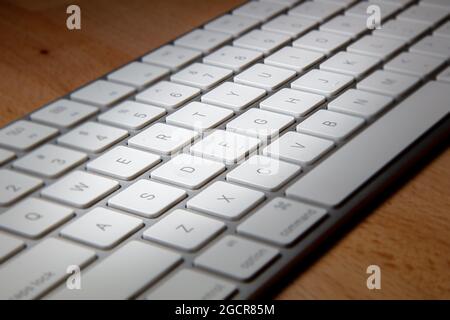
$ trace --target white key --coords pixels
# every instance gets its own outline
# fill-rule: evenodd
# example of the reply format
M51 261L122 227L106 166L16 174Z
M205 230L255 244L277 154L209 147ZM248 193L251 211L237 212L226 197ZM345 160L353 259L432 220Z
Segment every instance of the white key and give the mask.
M410 52L426 55L428 55L448 60L450 59L450 38L446 38L433 36L427 36L410 48Z
M82 163L87 159L87 154L50 144L47 144L20 158L13 163L13 167L22 170L49 178L54 178L64 173L70 169Z
M328 109L334 111L340 112L362 117L366 119L370 119L392 104L393 98L382 95L376 94L354 89L350 89L332 101L328 105Z
M174 44L178 46L185 47L191 49L198 50L204 53L208 53L229 41L232 37L224 33L211 31L200 29L196 29L181 37L175 40Z
M421 0L420 5L434 7L439 9L443 9L449 11L450 11L450 2L449 4L447 0Z
M332 141L327 140L304 134L293 132L288 132L273 142L263 150L263 154L270 157L303 165L309 165L315 162L333 148L334 144Z
M280 161L264 156L257 155L252 157L227 174L226 179L231 182L235 182L267 191L275 191L279 189L301 171L300 167L296 165Z
M177 249L189 251L196 251L220 233L225 227L224 223L214 219L209 218L183 210L177 209L143 232L144 239L154 241L177 248Z
M76 171L69 174L41 191L41 195L48 198L73 206L80 208L85 208L90 206L115 190L119 188L119 184L117 181L95 175L82 171Z
M298 17L287 15L281 15L266 23L262 26L262 30L280 33L288 35L292 38L296 38L302 34L308 31L314 27L318 24L315 20L302 17Z
M324 55L321 53L311 51L297 48L290 47L284 47L268 57L264 61L265 64L276 66L293 70L299 73L308 69L312 66L317 63L324 58Z
M128 145L161 154L169 155L177 152L190 143L200 135L194 131L169 125L162 123L157 123L128 140Z
M380 61L378 58L361 55L347 52L340 52L335 55L324 62L320 65L320 69L328 71L346 74L354 77L358 79L365 75L373 69L378 65Z
M340 15L320 26L320 31L332 32L346 36L353 37L351 38L356 38L367 30L367 25L366 18L364 18L349 16Z
M169 70L158 66L153 66L148 64L137 62L131 62L131 63L111 73L106 78L111 81L139 88L140 89L156 81L169 74Z
M62 136L57 139L58 144L64 145L70 147L76 148L89 153L98 153L103 151L114 144L128 136L128 132L125 130L112 127L94 122L88 122L83 124Z
M315 207L283 198L278 197L274 199L237 227L237 232L246 235L270 242L277 245L286 246L291 245L295 242L326 217L327 211L321 208Z
M161 161L161 157L150 153L122 146L118 146L88 163L86 167L91 171L110 176L114 178L125 180L130 180L135 178Z
M224 275L241 281L248 280L253 277L274 260L278 257L279 251L266 245L261 244L257 242L230 235L224 237L195 259L194 263L195 265Z
M362 38L351 45L347 49L347 51L353 53L371 56L384 60L386 60L403 48L404 42L400 40L396 39L390 39L369 35Z
M234 115L233 111L226 109L198 102L192 102L166 117L166 122L169 124L176 125L199 131L201 132L215 127L217 126Z
M227 14L220 17L206 24L204 27L207 30L226 33L236 37L251 29L259 24L259 20L236 15Z
M325 138L331 139L335 141L340 141L348 137L364 124L364 120L361 118L343 114L326 110L319 110L302 122L297 127L297 131L303 133L310 134Z
M176 108L198 95L200 93L200 89L187 86L166 81L162 81L140 93L136 95L136 101L150 104L168 109Z
M231 220L238 219L255 207L265 199L265 196L263 192L253 190L221 181L218 181L213 184L191 199L186 202L187 208L195 210L220 217L220 218L231 219Z
M444 82L446 82L450 83L450 67L448 67L438 75L437 80Z
M361 17L367 19L368 15L367 11L370 5L376 5L380 8L381 16L381 20L382 22L389 18L401 9L393 3L382 2L380 1L376 2L372 0L367 2L366 1L360 2L354 6L348 9L344 14L350 16Z
M4 206L8 205L30 193L34 191L43 185L43 181L39 179L23 174L15 172L11 170L5 169L0 169L0 205Z
M226 124L226 130L260 138L264 140L275 137L281 133L282 131L295 122L294 117L280 114L256 108L252 108Z
M123 210L149 218L155 218L186 197L186 191L149 180L139 180L121 192L115 195L108 200L108 205L114 208Z
M411 43L430 28L426 25L421 23L409 21L395 20L391 20L384 24L382 28L373 31L373 34L376 36L397 39L405 41L408 43Z
M0 228L1 228L20 235L31 238L37 238L41 237L73 217L74 211L70 208L55 204L36 198L29 198L24 200L0 215Z
M321 2L313 1L306 1L294 8L289 11L289 15L297 16L299 17L313 19L319 22L322 22L333 16L338 13L342 10L342 6L338 4Z
M50 299L61 300L117 300L130 299L160 278L181 261L180 256L167 250L163 249L137 241L131 241L120 248L98 264L82 275L82 290L71 290L66 288L62 288L50 296ZM116 275L120 273L120 278Z
M98 108L84 104L64 99L61 99L31 114L30 117L33 121L35 121L54 126L63 127L71 127L90 117L98 112Z
M194 63L172 75L171 77L171 81L199 88L203 90L206 90L225 80L234 73L230 70L200 63Z
M389 96L397 99L404 95L414 87L418 83L420 79L416 77L404 75L399 74L380 70L373 73L363 80L357 84L357 88L363 90L381 94Z
M257 29L251 31L248 33L233 41L233 46L254 50L259 51L266 55L267 55L279 48L285 44L290 40L290 36L281 34Z
M2 165L15 158L16 156L14 152L4 149L0 149L0 165Z
M24 120L20 120L15 122L0 130L0 145L20 150L28 150L50 139L59 133L57 129Z
M227 164L233 164L239 161L249 154L257 149L261 142L259 139L251 138L230 132L219 130L215 130L214 132L195 144L190 148L190 152L196 156L208 158L215 160L222 161Z
M122 99L131 94L136 90L131 86L119 84L103 80L98 80L76 91L70 95L71 99L84 103L92 104L98 106L109 106L121 99Z
M450 38L450 21L447 22L439 27L439 28L434 31L433 35L436 36L441 37Z
M415 6L410 7L397 16L397 19L405 21L410 21L423 23L428 25L433 26L437 24L441 21L448 16L448 11L441 8L432 7L428 6L415 5Z
M61 236L93 246L102 249L109 249L116 245L120 242L139 229L144 225L141 219L118 213L114 211L99 207L97 207L76 220L60 231Z
M231 69L235 72L241 71L241 70L263 57L262 53L257 51L241 48L230 46L225 46L205 57L203 60L204 63L221 67Z
M304 92L287 88L283 88L260 103L260 108L266 110L277 112L292 116L296 118L304 116L325 102L326 100L323 96L315 94Z
M445 63L445 60L428 56L405 52L392 59L389 63L385 64L384 69L388 71L397 72L424 78L432 73Z
M264 89L255 88L231 82L225 82L207 93L201 97L202 102L213 104L223 107L229 108L236 111L244 109L258 100L264 96L265 96L266 92Z
M345 45L350 42L351 38L347 36L322 31L314 30L294 41L292 44L295 47L311 50L318 51L328 55L343 47Z
M246 70L239 74L234 77L235 82L260 88L270 91L275 89L279 87L291 79L296 75L295 71L283 69L259 63L252 66Z
M198 271L190 269L182 269L150 293L146 298L148 300L218 300L224 300L230 297L236 290L236 286L230 282L219 279Z
M412 3L415 0L371 0L371 2L378 3L385 3L390 4L396 6L400 8L403 8Z
M62 282L71 275L67 271L68 266L74 265L82 268L91 262L96 258L96 252L65 241L49 237L11 261L0 269L0 299L5 300L24 300L35 299L40 297L55 286Z
M143 62L152 64L164 67L174 71L184 66L198 58L202 56L200 51L170 45L166 45L148 54L142 58Z
M314 93L320 94L327 97L332 97L336 95L354 82L353 78L349 76L315 69L310 71L292 83L291 86L292 88L306 91Z
M5 233L0 233L0 264L22 250L25 246L25 243L17 238L11 236Z
M265 21L282 12L285 8L283 5L275 3L264 2L258 1L251 1L232 11L234 15L236 15L256 19L259 21Z
M225 170L225 165L221 163L185 154L181 154L151 172L151 177L158 180L174 184L183 187L191 189L198 189L219 174Z
M137 130L142 128L166 114L166 110L162 108L144 104L128 100L123 102L111 109L99 115L98 119L100 122L133 130Z

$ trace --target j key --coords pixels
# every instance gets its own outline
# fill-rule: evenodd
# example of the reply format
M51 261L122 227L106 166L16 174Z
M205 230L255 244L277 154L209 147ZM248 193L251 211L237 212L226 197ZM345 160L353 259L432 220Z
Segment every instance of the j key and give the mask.
M133 62L111 73L107 77L108 80L131 86L136 87L140 89L156 81L169 74L169 70L158 66L154 66L143 63L137 62Z
M323 54L302 49L290 47L289 46L281 49L276 52L265 59L264 62L266 64L284 68L291 69L299 73L309 68L324 58Z
M285 8L283 5L271 2L252 1L247 3L240 7L234 10L233 13L235 15L256 19L259 21L265 21L282 12Z
M204 63L221 67L231 69L235 72L240 71L249 65L263 57L263 53L252 50L230 46L225 46L205 57L203 60Z
M324 24L320 26L320 30L328 32L332 32L346 36L353 37L351 38L356 38L367 30L367 19L365 18L356 17L340 15L332 19Z
M262 26L262 30L280 33L288 35L292 38L296 38L302 34L308 31L317 25L317 21L311 19L305 18L286 15L281 15L266 23Z
M43 181L39 179L23 174L15 172L11 170L5 169L0 169L0 205L5 206L10 204L30 193L34 191L43 185Z
M320 69L328 71L346 74L354 77L358 79L366 74L379 64L380 60L378 58L365 56L357 54L346 52L340 52L335 55L324 62L320 65Z
M428 56L411 53L402 53L393 59L388 63L384 67L385 70L395 72L416 76L422 78L424 78L432 73L445 63L445 59L436 58Z
M200 89L187 86L166 81L162 81L142 92L136 95L136 101L150 104L168 109L176 108L196 96L200 93Z
M212 66L200 63L194 63L189 66L176 73L171 76L171 81L199 88L203 90L206 90L214 86L218 83L224 81L227 77L231 76L233 72L230 70L214 66Z
M285 44L290 40L290 37L287 35L256 29L246 34L235 40L234 39L233 46L254 50L259 51L266 55L267 55L279 48Z
M410 50L411 52L420 54L427 55L448 60L450 59L450 38L446 38L433 36L427 36L411 47Z
M349 76L334 73L321 70L312 70L307 73L292 83L291 88L307 91L314 93L320 94L328 98L332 97L336 95L354 82L353 78Z
M0 149L0 165L2 165L15 158L16 156L14 152L8 150L2 149Z
M270 91L275 89L279 87L291 79L296 75L296 72L292 70L288 70L275 67L263 64L256 64L239 74L234 77L235 82L260 88Z
M408 43L411 43L429 29L428 25L417 22L397 20L391 20L384 24L382 28L373 31L373 34L376 36L397 39L405 41Z
M58 130L57 129L24 120L19 120L0 130L0 145L20 150L28 150L48 140L58 134Z
M171 45L166 45L160 48L159 48L145 56L142 59L143 62L152 64L164 67L174 71L184 66L193 61L201 56L201 52L199 51L175 46Z
M363 80L357 84L357 88L363 90L381 94L389 96L396 99L404 95L410 90L419 82L419 78L411 76L403 75L386 71L376 71Z
M329 55L334 52L341 48L350 42L351 38L348 36L341 35L329 32L314 30L294 41L292 44L295 47L311 50L318 51L323 53Z
M444 82L450 83L450 67L448 67L438 75L437 80Z
M136 90L133 87L102 80L98 80L78 90L71 94L71 99L84 103L91 104L98 106L109 106L121 99L122 99L131 94Z
M368 15L367 10L370 5L376 5L380 8L381 12L381 22L389 18L401 9L396 4L379 1L377 2L373 1L366 2L364 1L357 4L346 11L345 15L365 18L366 19Z
M428 25L433 26L437 24L441 21L448 16L448 11L441 8L432 7L428 6L416 5L409 8L397 16L397 19L405 21L410 21L423 23Z
M400 50L404 46L404 42L397 39L390 39L369 35L367 35L351 45L347 49L347 51L353 53L366 55L375 57L384 60L386 60Z
M241 16L228 14L220 17L206 24L204 27L207 30L218 32L221 32L232 35L234 37L236 37L251 29L259 24L259 20Z
M298 16L298 17L314 19L318 22L322 22L333 16L338 13L342 10L342 6L338 4L313 1L306 1L294 8L289 11L289 15Z
M231 39L231 36L224 33L205 30L201 29L196 30L192 31L176 40L175 40L174 44L178 46L185 47L191 49L198 50L204 53L208 53L227 42Z
M0 264L22 250L25 246L25 243L17 238L11 236L5 233L0 233Z

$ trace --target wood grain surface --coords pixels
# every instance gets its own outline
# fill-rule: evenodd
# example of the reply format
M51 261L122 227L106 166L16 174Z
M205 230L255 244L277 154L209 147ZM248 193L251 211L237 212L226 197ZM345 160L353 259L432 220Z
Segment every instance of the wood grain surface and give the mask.
M82 0L75 1L82 8L82 31L68 31L65 26L66 8L73 1L55 0L0 0L0 127L5 124L60 96L149 51L243 2L239 0ZM402 183L382 204L334 242L306 268L291 276L275 298L284 299L450 299L450 152L448 148L444 148ZM366 267L373 264L380 265L382 273L382 290L371 291L366 288Z

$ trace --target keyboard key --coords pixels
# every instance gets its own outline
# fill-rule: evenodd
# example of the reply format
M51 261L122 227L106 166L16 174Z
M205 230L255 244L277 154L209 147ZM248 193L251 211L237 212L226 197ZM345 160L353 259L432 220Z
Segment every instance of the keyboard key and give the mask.
M305 165L309 165L316 161L333 148L334 144L332 141L327 140L304 134L293 132L288 132L273 142L263 150L263 154L273 158L295 163Z
M14 255L19 252L25 247L25 243L17 238L11 236L5 233L0 233L0 264L2 263Z
M339 34L353 38L355 38L359 36L367 30L367 19L365 18L356 17L340 15L332 19L319 27L321 31L331 32Z
M123 210L149 218L155 218L174 205L186 197L186 192L187 191L148 180L139 180L121 192L115 195L108 200L108 205L114 208Z
M161 123L157 123L128 140L128 145L161 154L167 155L175 153L179 151L184 147L191 143L191 142L200 135L197 132Z
M419 82L419 78L410 76L402 75L386 71L379 70L373 73L369 76L357 84L357 88L360 89L389 96L397 99L404 95L409 91Z
M94 122L87 122L72 130L57 139L58 144L59 144L75 148L90 153L98 153L105 150L114 144L128 136L128 131L101 124Z
M214 219L209 218L183 210L177 209L148 228L143 234L144 239L158 242L181 250L192 251L198 250L213 238L217 236L225 227L224 223Z
M447 0L421 0L420 5L434 7L439 9L443 9L449 11L450 11L450 5Z
M110 176L117 179L130 180L135 178L161 161L161 157L150 153L122 146L118 146L88 163L86 167L91 171Z
M200 57L202 56L200 51L188 49L171 45L166 45L159 48L145 56L142 59L143 62L152 64L168 68L173 71L177 70Z
M98 108L84 104L64 99L61 99L31 114L30 117L33 121L35 121L54 126L67 128L75 125L90 117L98 112Z
M320 65L320 69L328 71L346 74L351 76L357 79L359 79L375 68L379 64L380 60L378 58L360 55L347 52L340 52L335 55L324 62Z
M361 17L367 19L368 15L367 10L370 5L376 5L379 7L381 14L381 18L380 16L382 22L389 18L400 10L399 6L394 4L380 1L377 2L373 1L364 2L360 2L349 9L345 12L345 15L350 16Z
M108 80L131 86L136 87L140 89L156 81L169 74L169 70L158 66L153 66L148 64L137 62L133 62L111 73L107 77Z
M297 127L297 131L303 133L310 134L325 138L331 139L335 141L339 141L344 140L364 124L364 120L361 118L330 111L326 110L319 110L302 122Z
M15 172L11 170L5 169L0 169L0 205L5 206L10 204L14 202L32 192L36 190L43 185L43 181L39 179L23 174Z
M375 30L372 33L376 36L397 39L402 40L408 43L411 43L429 29L428 25L417 22L397 20L392 20L383 24L383 28Z
M74 212L72 209L55 204L36 198L29 198L24 200L0 215L0 228L30 238L39 238L46 234L60 225L67 221L74 216Z
M271 247L249 240L234 236L229 235L224 237L194 260L195 265L241 281L248 280L255 276L277 258L279 251Z
M427 36L411 47L410 50L411 52L420 54L427 55L448 60L450 59L450 38L437 37L433 36Z
M208 65L200 63L194 63L176 73L171 76L171 81L176 82L194 87L197 87L203 90L206 90L225 80L234 73L230 70L226 69Z
M411 4L414 0L371 0L371 2L378 3L385 3L390 4L396 6L400 8L405 8L406 6Z
M265 21L269 19L282 12L285 8L283 5L271 2L252 1L247 3L236 9L232 11L234 15L246 17L256 19L259 21Z
M61 236L93 246L102 249L110 249L139 229L144 225L141 219L118 213L114 211L99 207L97 207L76 220L60 231Z
M292 7L301 1L299 0L261 0L259 1L266 2L278 3L286 7Z
M201 51L205 54L210 52L229 41L232 37L231 36L221 32L216 32L200 29L196 29L181 37L174 41L175 45Z
M131 241L113 253L105 259L82 275L82 290L70 290L64 287L50 296L50 299L63 300L101 300L106 299L110 300L129 299L133 297L160 278L180 262L181 257L176 253L137 241ZM117 276L118 270L122 276Z
M305 18L313 19L318 22L322 22L337 14L342 10L342 6L338 4L313 1L306 1L292 9L288 12L290 16L291 15L300 17Z
M225 46L205 57L203 60L204 63L221 67L231 69L235 72L240 71L251 64L263 57L263 53L252 50L230 46Z
M263 192L257 191L239 186L224 182L217 181L194 197L187 201L187 208L201 212L232 220L240 218L264 200L265 196Z
M0 149L0 165L2 165L15 158L16 156L14 152L8 150L2 149Z
M270 65L293 70L299 73L304 71L312 66L317 63L324 58L323 54L307 50L290 47L284 47L278 51L268 57L264 61L264 63Z
M347 49L347 51L353 53L371 56L384 60L388 59L404 47L404 42L397 39L390 39L368 35L362 38L351 45Z
M254 50L259 51L266 55L267 55L279 48L285 44L290 40L290 37L287 35L255 29L233 41L233 46Z
M95 175L82 171L76 171L69 174L41 191L42 196L73 206L80 208L87 208L120 187L117 181Z
M432 7L428 6L416 5L411 7L410 7L397 16L397 19L405 21L410 21L423 23L428 25L433 26L437 24L448 16L448 11L441 8Z
M118 101L133 93L135 90L134 88L126 85L118 84L111 82L102 80L98 80L76 91L70 95L71 99L84 103L92 104L98 106L109 106Z
M162 81L140 93L136 95L136 101L150 104L168 109L176 108L200 94L200 89L187 86L166 81Z
M263 207L237 227L238 233L250 236L282 246L287 246L291 245L303 236L326 216L326 210L279 197L274 199Z
M58 134L58 130L54 128L49 127L39 124L24 120L20 120L15 122L0 130L0 145L12 148L23 151L28 150L50 139Z
M241 84L248 85L264 89L268 91L274 90L282 85L291 79L296 75L295 71L283 69L259 63L252 66L246 70L239 74L234 77L234 81Z
M441 66L445 63L445 60L428 56L411 53L404 52L399 55L386 64L384 67L385 70L419 77L423 79L429 75L434 72Z
M354 82L353 78L349 76L329 72L315 69L310 71L292 83L291 86L292 88L306 91L319 94L329 98L334 96L346 88Z
M13 163L13 167L22 170L48 178L54 178L59 176L87 160L87 155L83 153L51 144L47 144L20 158Z
M444 82L450 83L450 67L448 67L438 75L437 80Z
M252 157L227 174L226 179L231 182L235 182L267 191L275 191L279 189L302 170L299 166L280 161L263 156L256 155Z
M236 37L251 29L259 24L259 21L256 19L252 19L248 17L227 14L220 17L206 24L204 27L207 30L226 33Z
M328 55L338 50L350 42L351 38L348 36L341 35L329 32L314 30L296 40L291 44L295 47L311 50L318 51Z
M450 38L450 21L447 22L439 27L439 28L434 31L433 35L436 36L441 37Z
M258 100L264 96L265 96L266 92L265 90L257 88L247 86L231 82L225 82L207 93L201 97L202 102L213 104L223 107L229 108L233 110L240 110L244 109Z
M96 258L96 252L62 240L50 238L42 241L1 268L0 273L0 299L5 300L27 300L39 298L49 290L66 279L70 275L67 271L68 266L75 265L82 268L91 262ZM39 282L35 279L43 279Z
M285 34L292 38L296 38L302 34L308 31L317 25L317 21L311 19L286 15L281 15L266 23L262 26L262 30L271 32L275 32Z
M158 180L174 184L183 187L191 189L198 189L219 174L225 170L225 166L221 163L185 154L181 154L156 169L151 173L151 177Z

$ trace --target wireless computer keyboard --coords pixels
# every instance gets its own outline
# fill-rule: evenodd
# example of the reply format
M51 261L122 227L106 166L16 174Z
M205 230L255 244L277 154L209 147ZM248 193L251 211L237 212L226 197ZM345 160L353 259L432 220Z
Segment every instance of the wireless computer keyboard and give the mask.
M435 145L448 138L450 101L450 1L376 0L367 1L341 0L300 1L292 0L252 1L202 26L9 125L0 130L0 299L242 299L259 297L343 223L360 210L388 184ZM366 7L374 4L381 8L382 29L368 30Z

